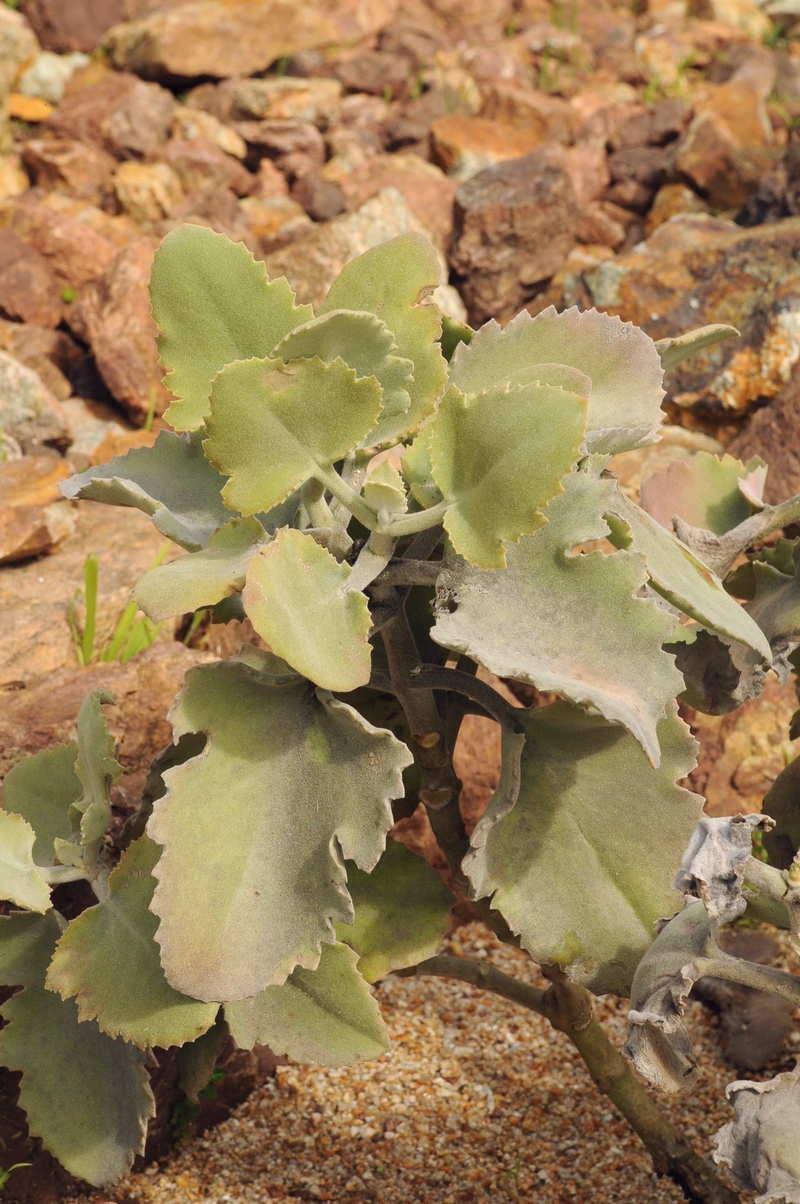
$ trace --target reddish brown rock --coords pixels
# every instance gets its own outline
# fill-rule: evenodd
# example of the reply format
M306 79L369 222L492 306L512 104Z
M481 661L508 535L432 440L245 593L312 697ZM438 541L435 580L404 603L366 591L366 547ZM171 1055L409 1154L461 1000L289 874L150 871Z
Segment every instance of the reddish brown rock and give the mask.
M410 65L404 58L383 51L367 51L344 57L335 63L333 68L336 77L346 90L380 96L388 96L396 99L407 95L414 79Z
M752 414L745 426L729 446L730 453L738 458L748 458L758 454L769 466L763 498L770 504L777 504L800 493L800 371L796 366L790 380L772 399L768 404Z
M106 31L118 22L131 20L142 15L153 7L151 0L70 0L69 4L61 0L22 0L20 8L36 34L43 49L61 53L80 51L90 53L96 49Z
M463 281L461 292L474 323L515 308L531 297L540 284L556 273L575 243L579 212L569 177L560 157L545 149L482 172L463 184L456 194L454 232L451 248L451 264Z
M62 502L47 506L23 505L0 509L0 566L14 564L35 558L54 551L74 529L74 518L68 506Z
M654 190L663 182L667 164L665 152L657 146L637 146L615 151L608 158L608 168L613 182L618 183L632 180Z
M289 186L286 178L270 159L265 157L260 162L256 170L254 182L251 192L251 196L260 198L269 199L289 196Z
M396 188L405 198L412 212L431 233L442 248L446 247L453 229L453 202L458 186L458 182L446 176L439 168L422 160L417 155L397 154L382 154L371 158L361 166L342 176L338 184L344 195L348 212L358 208L364 201L384 188Z
M296 201L314 221L321 222L333 219L345 210L345 197L341 187L317 174L304 176L297 180L291 191L292 199Z
M577 236L580 242L588 245L603 246L616 250L624 243L626 235L626 227L607 213L603 206L595 203L582 209L577 229Z
M58 487L59 483L71 475L72 469L68 461L50 456L33 455L14 460L0 461L0 508L44 506L63 499Z
M0 203L0 227L4 227L40 254L56 278L61 288L77 289L98 278L113 259L115 248L111 241L94 231L89 225L66 213L57 211L44 204L22 199Z
M146 157L155 153L166 140L176 108L176 103L171 93L155 84L144 82L132 74L116 73L105 77L98 83L67 96L47 123L57 137L93 144L118 159Z
M283 76L266 78L226 80L216 87L211 109L221 120L263 120L308 122L323 130L339 121L342 105L342 88L339 80L327 78L301 79ZM200 107L210 104L210 94L201 87L190 93L190 99L196 95L209 97Z
M243 140L233 129L211 113L181 104L174 113L171 129L173 138L190 140L202 139L213 144L228 155L240 160L246 158L247 148Z
M130 161L120 165L114 177L114 188L121 210L139 225L149 225L171 215L185 195L180 179L171 166L164 162L144 163Z
M528 87L516 80L495 80L486 88L481 109L481 116L512 126L523 128L538 135L541 142L552 141L566 144L572 140L574 129L574 113L568 102L560 98Z
M251 160L257 163L262 157L269 157L290 180L318 172L325 162L325 142L316 127L307 122L259 121L237 122L234 127L247 144L250 151Z
M642 215L648 211L652 203L654 193L654 189L634 179L626 179L614 183L606 192L606 199L612 203L620 207Z
M0 325L0 347L21 363L34 370L39 376L46 388L60 401L65 401L73 392L71 378L82 355L82 351L66 332L29 324L2 321Z
M136 422L141 422L147 414L154 395L156 414L162 414L172 397L161 383L163 372L158 361L155 339L157 331L150 309L148 287L155 245L143 239L116 254L100 280L87 289L69 317L70 324L91 346L100 374L112 395Z
M762 177L772 164L779 153L768 147L744 147L720 115L709 109L695 118L676 149L675 165L708 199L715 208L734 209L744 204L756 189Z
M608 158L603 143L595 140L581 142L566 149L563 153L563 163L570 177L576 200L581 207L589 205L603 196L611 181Z
M252 190L255 183L254 177L237 159L226 153L215 143L205 138L198 137L190 139L171 138L159 154L159 161L169 166L178 178L185 192L190 193L202 187L228 188L239 196L247 196Z
M246 197L240 202L238 208L247 225L248 237L244 239L258 257L266 256L305 236L312 225L311 220L302 205L287 196L270 197Z
M708 206L697 193L686 185L681 183L672 183L663 185L657 192L647 217L646 231L649 235L659 226L673 217L684 214L708 212Z
M32 139L22 146L22 159L34 184L47 191L58 190L69 195L101 207L108 205L113 195L111 178L116 165L114 159L104 151L90 144L68 139Z
M527 155L545 141L538 130L518 127L476 116L451 114L434 121L430 129L432 159L445 173L465 180L493 164Z
M656 103L649 108L630 117L614 130L609 139L610 148L615 151L646 146L660 146L678 137L684 129L688 121L689 114L683 101L678 98L669 98Z
M56 327L62 319L63 304L61 300L59 282L41 254L7 229L0 228L0 314L15 321L34 323L44 327Z

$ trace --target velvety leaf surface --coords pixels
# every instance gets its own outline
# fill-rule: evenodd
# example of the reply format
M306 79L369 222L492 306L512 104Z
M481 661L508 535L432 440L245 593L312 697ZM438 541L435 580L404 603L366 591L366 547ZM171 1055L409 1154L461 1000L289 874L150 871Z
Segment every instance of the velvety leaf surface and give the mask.
M770 667L758 653L742 644L717 635L698 625L677 627L670 641L665 644L665 649L675 656L676 666L684 677L686 688L681 697L689 705L708 714L722 715L730 712L761 693Z
M213 385L206 451L212 462L230 479L222 493L229 506L247 515L270 510L306 480L314 476L318 467L326 468L349 453L373 427L380 413L381 391L376 378L358 379L341 359L327 365L317 358L284 363L277 359L254 359L230 365L219 374Z
M729 1170L735 1184L744 1191L761 1193L755 1204L800 1204L800 1063L793 1069L764 1082L742 1080L730 1084L726 1094L733 1102L736 1118L721 1129L716 1138L715 1161Z
M322 314L311 322L293 331L275 348L274 356L285 361L318 357L328 365L339 356L355 373L357 379L375 376L382 387L382 407L380 419L365 440L365 446L374 446L389 438L410 407L411 399L408 390L413 381L414 363L399 356L393 334L382 320L373 314L341 310Z
M441 316L436 306L424 303L424 299L440 284L440 267L435 250L421 234L407 233L373 248L346 265L332 286L318 314L323 315L342 309L371 312L381 319L393 334L397 347L396 355L413 363L413 380L406 385L410 399L409 409L391 419L387 414L381 417L381 439L386 443L396 442L417 429L422 420L433 411L436 398L444 386L447 365L437 341L441 335Z
M152 446L132 449L125 455L112 458L108 463L90 468L66 481L61 487L62 493L69 499L80 498L136 508L151 516L155 527L168 538L190 551L205 547L213 533L228 522L232 515L223 502L221 492L225 481L205 457L202 446L202 434L181 436L165 430L160 432Z
M149 571L139 580L131 597L143 612L155 622L213 605L243 589L248 563L259 547L268 537L261 523L253 517L232 520L213 534L207 547L189 556L179 558Z
M619 546L631 547L645 557L649 577L655 589L678 609L713 631L738 641L755 650L770 664L772 657L768 642L756 622L726 592L720 580L676 537L667 531L646 512L618 493L616 503L609 509L622 520L626 530L612 529L611 539Z
M674 461L665 471L656 473L642 483L640 504L659 524L671 532L673 518L677 515L693 526L706 528L719 536L750 517L752 508L739 485L763 464L757 456L745 464L729 455L721 457L700 451L689 463Z
M721 324L713 324L686 333L677 337L658 340L655 344L665 373L670 372L683 362L706 348L739 336L740 332L732 326Z
M0 811L0 897L19 907L42 913L46 912L50 905L50 887L35 865L32 856L35 838L34 829L19 815Z
M379 1009L357 967L357 953L343 944L324 945L318 967L313 970L297 968L283 985L268 987L253 998L226 1004L225 1013L232 1035L241 1048L251 1048L256 1044L267 1044L275 1053L288 1055L298 1062L313 1062L325 1066L340 1067L378 1058L388 1050L390 1042Z
M468 399L456 388L447 389L431 427L430 450L433 476L449 506L443 522L455 550L473 564L488 569L505 567L506 555L502 540L516 542L521 535L534 533L545 521L541 514L548 501L561 491L561 480L579 458L585 423L585 399L558 388L533 383L518 387L497 386Z
M358 970L368 983L373 983L392 971L410 966L436 953L450 926L450 913L455 901L452 891L445 885L440 875L423 860L397 841L388 840L386 849L375 868L368 874L348 865L348 886L355 910L355 919L352 925L339 924L335 926L338 939L351 947L359 955Z
M547 506L545 527L507 548L507 569L488 573L451 557L446 561L439 584L436 623L431 635L440 645L469 656L497 675L523 681L581 704L596 707L609 721L623 724L640 742L655 765L659 759L657 728L674 698L683 689L683 680L662 647L674 627L674 620L651 601L635 596L647 580L644 558L632 552L573 554L574 548L607 535L610 527L603 517L614 496L615 484L578 472L563 479L564 491ZM447 608L455 600L455 611Z
M0 1033L0 1064L21 1073L20 1104L26 1113L30 1134L37 1136L70 1173L98 1187L111 1186L129 1170L135 1155L143 1152L147 1122L156 1112L142 1053L133 1046L102 1033L94 1022L79 1023L77 1005L44 988L45 972L61 929L54 912L41 917L21 912L0 919L0 981L13 985L20 983L26 988L7 1001L0 1012L7 1025Z
M165 1048L195 1040L214 1023L218 1005L200 1002L177 992L166 982L155 938L158 920L149 909L156 883L151 873L161 853L157 845L146 836L131 844L110 877L108 898L73 919L59 940L47 978L47 987L65 998L76 997L80 1021L96 1020L101 1029L111 1037L119 1036L142 1048L154 1046Z
M796 852L800 849L800 758L795 758L776 778L763 801L762 810L776 822L773 830L765 832L763 839L771 864L781 869L788 869Z
M443 496L433 477L431 455L432 423L428 422L405 450L402 462L403 473L410 486L411 495L421 508L426 509L443 501Z
M387 461L382 461L367 479L362 491L362 495L369 506L379 514L383 511L388 515L402 514L408 509L408 500L402 477L395 467Z
M229 1027L220 1008L215 1024L194 1041L181 1047L178 1057L180 1074L179 1085L191 1103L199 1104L200 1094L210 1083L218 1060L230 1036Z
M73 742L39 752L21 761L9 771L3 783L2 804L4 810L22 816L32 827L36 835L32 856L39 866L51 865L54 860L54 841L58 839L67 840L71 833L69 809L80 797L83 791L81 783L75 772L77 744Z
M367 639L371 624L367 598L363 593L348 589L352 570L349 565L339 562L310 536L285 527L251 559L243 594L245 610L255 629L270 647L300 673L325 689L346 692L367 684L371 670L371 649Z
M122 773L122 767L115 757L115 739L108 730L102 706L114 703L114 698L104 690L95 690L87 696L81 707L77 728L78 754L75 763L75 772L83 787L83 795L73 804L73 809L80 817L80 831L81 843L91 858L108 826L111 816L110 789Z
M503 330L495 320L488 321L474 336L469 344L458 345L452 360L449 383L471 396L505 381L511 385L564 383L550 375L554 366L563 366L581 372L590 382L586 429L586 445L591 452L613 453L651 444L661 423L662 367L653 341L638 327L594 310L581 313L574 307L560 314L550 307L534 318L523 310Z
M176 739L188 732L206 732L209 738L202 755L164 773L168 794L156 802L148 833L165 849L154 872L159 882L151 908L162 919L157 934L166 975L175 989L207 1001L248 998L269 985L282 984L296 966L316 967L322 943L333 941L332 920L350 921L353 911L346 885L344 857L368 872L379 860L392 819L390 800L403 794L402 769L412 761L408 749L389 733L373 727L348 706L314 690L304 679L269 675L274 658L263 659L250 650L247 663L232 661L191 670L171 714Z
M753 565L755 584L755 597L744 608L764 634L772 650L773 665L785 681L790 668L789 656L800 643L800 567L797 563L800 557L795 551L795 575L789 577L767 564L756 561Z
M663 763L655 770L630 734L566 704L557 703L542 709L519 713L526 735L518 800L509 811L505 796L492 800L472 836L473 849L462 863L476 898L489 897L537 962L561 964L573 979L597 992L628 993L638 962L654 939L656 920L673 913L681 904L672 884L682 854L700 816L703 800L675 784L694 767L696 744L674 708L658 727Z
M202 226L183 225L167 234L155 255L150 285L153 314L162 333L159 342L161 361L168 370L166 383L177 398L164 417L178 431L198 429L207 415L211 381L224 366L235 361L268 356L278 342L294 327L310 320L314 313L310 306L294 306L294 295L284 277L269 283L263 263L257 262L245 246Z

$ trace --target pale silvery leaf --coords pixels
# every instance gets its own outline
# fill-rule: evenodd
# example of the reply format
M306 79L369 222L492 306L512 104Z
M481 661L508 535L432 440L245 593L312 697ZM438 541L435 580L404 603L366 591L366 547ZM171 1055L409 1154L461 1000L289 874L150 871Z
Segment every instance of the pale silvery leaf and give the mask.
M656 341L655 346L660 357L664 372L670 372L683 362L706 348L739 336L740 332L732 326L723 324L713 324L694 330L673 338L666 338Z
M606 537L610 528L604 516L614 503L616 483L576 472L563 479L564 492L551 501L544 512L547 523L534 534L506 547L507 568L486 572L452 556L446 558L438 585L436 623L431 635L438 644L468 656L501 677L509 677L558 694L578 704L595 707L610 721L623 724L638 739L655 766L660 762L657 727L683 686L683 680L663 647L676 622L653 602L637 596L648 577L644 558L634 552L572 554L579 545Z
M204 732L209 739L200 755L164 772L167 794L155 802L147 833L165 849L154 871L158 883L151 907L161 921L156 935L168 981L178 991L205 1001L245 999L274 984L280 986L297 966L316 968L322 944L334 941L333 921L349 922L354 914L346 885L345 857L367 872L378 862L392 821L391 799L403 796L402 769L412 762L410 751L387 731L376 729L351 708L296 676L274 675L275 658L249 651L243 659L191 669L171 713L176 741L189 732Z
M508 774L473 833L472 848L462 864L475 898L489 898L535 961L560 965L572 979L599 993L627 994L637 965L653 941L657 920L681 905L672 885L675 870L701 810L701 799L676 784L694 765L696 745L673 705L657 730L662 750L662 767L653 769L637 742L626 731L560 702L543 708L518 713L525 735L516 802L510 780L514 773L513 756L508 759Z
M752 566L755 580L755 597L743 607L764 633L772 650L773 666L781 682L787 681L792 668L790 657L800 643L800 548L794 547L794 575L790 577L765 563L755 561Z
M388 1035L379 1008L357 966L357 954L344 944L324 945L317 969L296 969L283 985L268 987L253 998L226 1004L225 1013L233 1037L241 1048L251 1048L256 1044L266 1044L276 1053L286 1053L295 1060L333 1067L341 1067L380 1057L389 1049Z
M629 1029L624 1051L647 1081L662 1090L671 1092L688 1089L697 1081L697 1064L692 1052L691 1040L682 1023L686 1002L698 976L693 965L695 959L704 955L713 922L702 904L691 902L663 928L640 962L633 980L628 1019Z
M74 802L72 810L79 816L80 842L90 860L95 856L111 818L110 790L121 774L122 767L115 757L116 746L114 738L108 730L102 706L115 703L115 698L99 688L88 695L81 706L77 728L78 754L75 763L75 772L83 787L83 794Z
M752 649L698 626L677 627L671 641L665 644L665 650L675 655L676 666L683 675L686 685L682 698L689 705L708 714L720 715L727 714L761 693L769 669L763 658Z
M0 897L19 907L44 914L50 906L50 888L46 880L34 863L32 854L36 837L34 830L20 815L0 811Z
M550 306L534 318L524 310L502 330L493 319L474 334L470 343L458 345L451 363L449 382L469 396L505 382L512 386L532 383L557 384L576 392L574 376L567 385L562 377L550 376L556 368L577 370L592 383L588 403L586 446L590 451L610 454L654 443L661 422L662 368L654 343L640 328L595 310L581 313L575 307L559 314Z
M768 815L752 814L723 817L702 816L685 852L674 884L677 890L700 897L709 914L720 927L729 923L746 909L746 901L741 894L746 865L752 854L752 836L755 831L768 831L774 824Z
M754 1204L800 1204L800 1062L792 1072L783 1073L765 1082L735 1081L727 1087L727 1097L733 1101L736 1118L719 1131L713 1156L717 1163L728 1168L735 1185L744 1191L760 1192Z

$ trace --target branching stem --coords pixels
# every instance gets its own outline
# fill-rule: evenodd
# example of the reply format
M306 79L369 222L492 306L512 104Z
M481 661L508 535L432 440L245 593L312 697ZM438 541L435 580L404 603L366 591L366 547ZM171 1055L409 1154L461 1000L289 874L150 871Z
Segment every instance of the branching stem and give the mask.
M463 695L477 703L493 718L503 725L518 733L524 732L519 716L520 708L515 707L500 695L492 686L478 678L459 670L431 665L422 665L411 673L411 689L449 690Z

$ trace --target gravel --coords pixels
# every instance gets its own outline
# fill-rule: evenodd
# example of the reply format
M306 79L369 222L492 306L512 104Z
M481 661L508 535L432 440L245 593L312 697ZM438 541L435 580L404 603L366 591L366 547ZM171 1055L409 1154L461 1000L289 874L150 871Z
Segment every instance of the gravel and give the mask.
M607 1204L665 1204L684 1200L678 1187L655 1176L644 1148L592 1082L573 1048L540 1017L500 998L453 981L392 976L375 988L392 1036L392 1050L378 1061L340 1070L284 1065L225 1122L202 1138L186 1142L163 1168L151 1166L142 1174L130 1174L114 1191L95 1193L64 1204L192 1204L196 1201L294 1204L301 1201L351 1201L375 1204L471 1204L475 1201ZM716 1038L716 1021L700 1003L691 1003L688 1021L703 1076L694 1094L658 1100L704 1156L710 1153L715 1132L733 1116L723 1094L726 1083L743 1076L722 1061ZM483 925L470 923L446 942L445 952L488 959L508 973L543 986L536 966L520 951L501 944ZM624 1041L626 1003L605 996L598 1004L599 1015L614 1043ZM791 1068L800 1049L800 1031L795 1031L781 1057L760 1078Z

